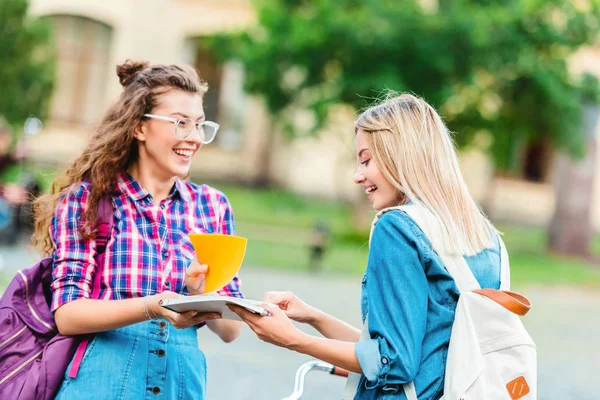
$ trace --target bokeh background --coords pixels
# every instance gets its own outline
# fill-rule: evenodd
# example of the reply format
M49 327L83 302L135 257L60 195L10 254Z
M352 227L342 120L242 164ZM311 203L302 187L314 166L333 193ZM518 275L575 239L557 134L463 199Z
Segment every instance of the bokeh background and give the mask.
M121 93L114 67L128 59L192 65L211 86L205 100L206 116L222 125L215 142L203 148L193 163L191 181L210 184L226 192L233 206L239 235L250 238L241 276L250 297L260 298L264 289L291 289L303 294L306 300L359 325L359 280L367 261L369 225L374 214L362 189L351 182L355 170L353 117L390 90L408 91L424 97L438 109L452 131L460 153L462 171L473 196L502 232L511 257L513 289L532 295L535 308L523 319L538 344L540 363L540 399L598 399L591 377L600 371L597 357L600 349L600 166L597 160L600 106L600 2L593 0L423 0L419 1L355 0L0 0L0 111L10 137L0 142L0 155L20 155L0 172L3 188L19 187L35 193L49 190L53 179L79 153L106 108ZM261 344L246 330L238 342L223 346L205 332L200 333L209 361L209 398L277 399L291 392L295 368L307 358ZM31 220L27 202L14 203L4 191L12 221L0 230L0 291L18 270L40 257L27 247ZM332 376L313 380L311 399L335 398L339 384ZM42 129L24 128L27 118L40 118Z

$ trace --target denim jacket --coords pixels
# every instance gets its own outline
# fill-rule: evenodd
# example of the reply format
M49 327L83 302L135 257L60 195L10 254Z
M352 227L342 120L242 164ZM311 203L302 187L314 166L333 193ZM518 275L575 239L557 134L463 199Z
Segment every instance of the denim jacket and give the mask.
M433 250L429 240L414 221L404 211L394 210L384 214L376 224L372 235L367 268L362 281L361 311L363 323L368 314L370 340L358 342L355 348L356 355L363 371L355 399L406 399L401 385L414 381L418 399L439 399L443 394L445 365L454 315L459 293L453 279L446 270L441 260ZM464 258L481 287L498 289L500 285L500 244L496 236L494 247Z

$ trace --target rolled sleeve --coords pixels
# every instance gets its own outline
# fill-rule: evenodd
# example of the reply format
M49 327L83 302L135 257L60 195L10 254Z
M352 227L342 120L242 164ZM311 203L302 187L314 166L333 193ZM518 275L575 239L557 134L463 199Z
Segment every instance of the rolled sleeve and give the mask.
M82 224L82 217L85 211L89 193L87 186L84 184L78 188L70 191L60 199L50 225L50 235L55 246L53 257L53 280L51 285L52 297L51 311L54 311L66 303L83 298L89 298L91 293L95 263L94 257L96 253L94 240L83 238L80 232Z
M381 383L379 382L387 373L389 364L385 358L386 364L382 363L378 340L370 339L372 340L357 342L355 348L355 352L363 373L367 381Z
M405 384L413 381L419 368L421 357L421 348L426 326L428 299L428 286L419 249L418 239L412 221L403 213L398 211L384 214L375 227L371 242L366 278L368 327L371 340L357 343L355 352L366 379L366 388L372 388L389 384Z

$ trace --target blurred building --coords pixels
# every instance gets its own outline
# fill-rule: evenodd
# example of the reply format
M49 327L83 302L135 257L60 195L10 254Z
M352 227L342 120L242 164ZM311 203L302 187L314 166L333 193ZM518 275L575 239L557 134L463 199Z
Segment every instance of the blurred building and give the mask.
M227 181L250 183L268 180L300 193L354 201L365 195L351 183L355 167L353 143L352 110L342 109L336 110L328 127L317 137L301 137L290 141L272 131L270 119L260 100L243 92L244 70L235 63L220 65L202 44L204 38L216 32L241 30L255 23L255 14L249 0L114 0L92 1L70 0L31 0L31 13L51 20L55 24L57 55L57 85L51 104L50 117L43 132L32 143L33 157L43 163L62 164L73 158L81 149L91 131L108 105L119 95L121 89L115 71L115 66L129 58L149 61L153 63L187 63L195 66L211 87L205 101L207 117L220 123L222 128L215 143L203 148L194 161L192 177L195 181ZM553 153L545 143L530 144L523 152L521 173L516 177L495 177L489 159L480 151L463 152L461 159L465 175L472 193L492 217L518 220L525 223L547 224L555 207L552 180ZM585 49L573 61L573 68L589 70L600 73L600 49ZM311 117L299 111L295 117L297 126L311 125ZM594 210L600 210L600 196L596 194ZM600 211L594 217L595 226L600 229ZM600 195L600 182L595 183L595 192ZM600 168L596 176L600 181Z

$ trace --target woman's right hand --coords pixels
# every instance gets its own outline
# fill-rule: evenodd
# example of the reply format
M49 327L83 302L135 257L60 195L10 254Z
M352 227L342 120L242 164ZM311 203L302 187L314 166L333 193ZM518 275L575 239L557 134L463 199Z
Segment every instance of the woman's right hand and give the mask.
M162 299L180 298L182 295L169 291L166 291L147 297L148 311L151 317L163 318L170 322L176 329L184 329L207 321L221 318L221 315L217 313L199 313L195 311L189 311L181 314L167 309L163 307L159 304Z
M312 323L319 311L306 303L289 291L281 292L275 291L265 292L264 298L264 302L276 305L291 319L298 322L307 323Z

